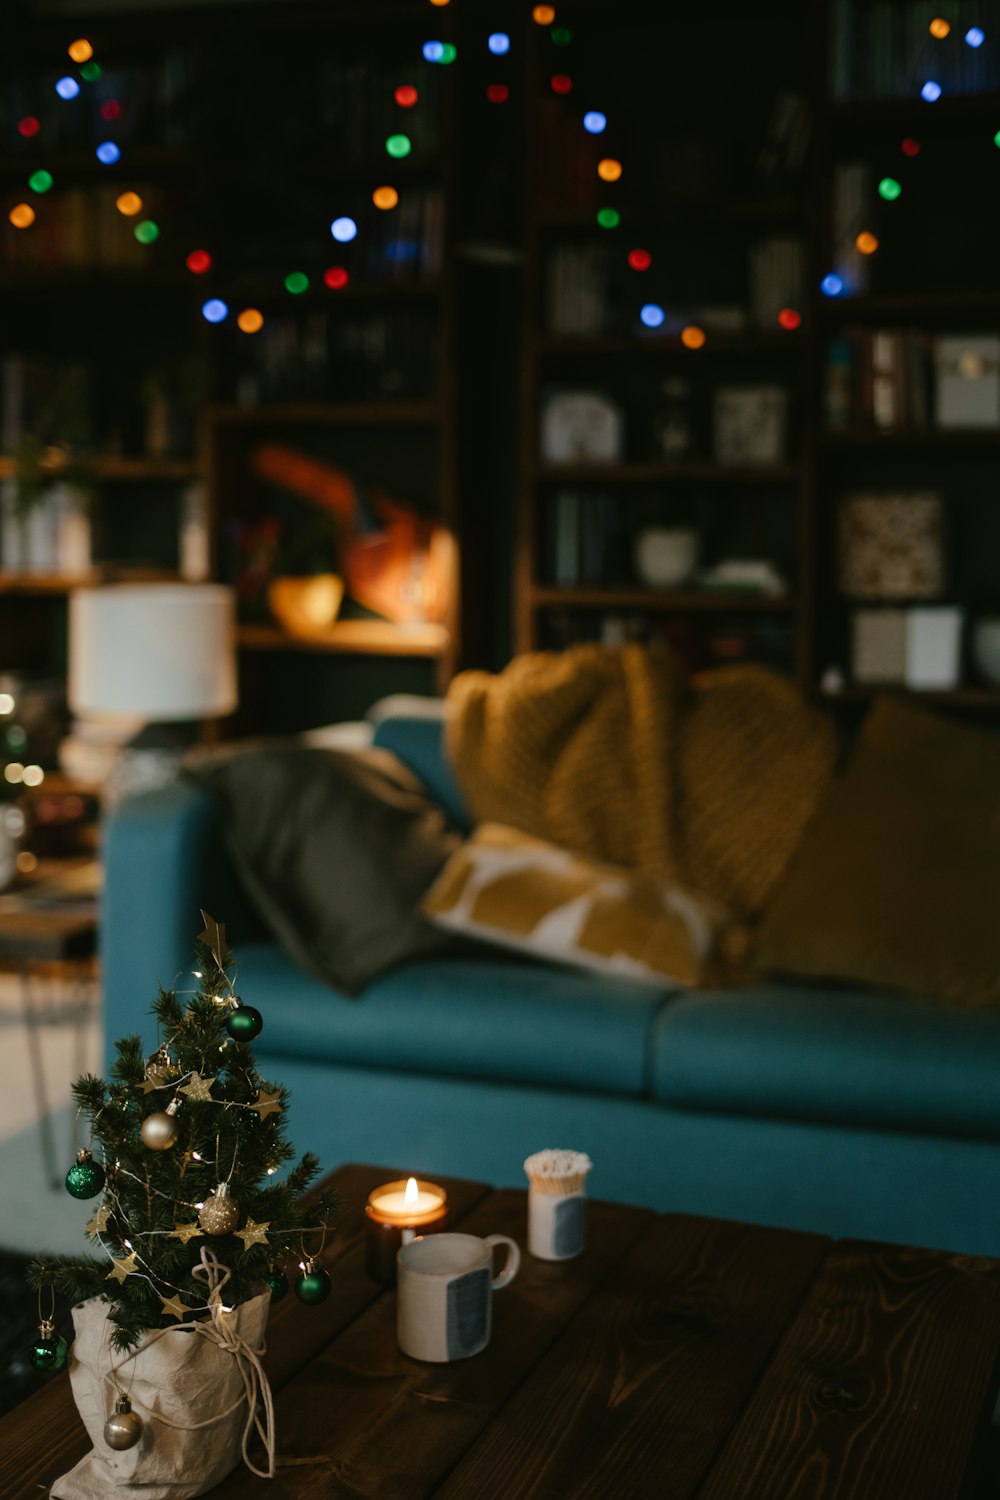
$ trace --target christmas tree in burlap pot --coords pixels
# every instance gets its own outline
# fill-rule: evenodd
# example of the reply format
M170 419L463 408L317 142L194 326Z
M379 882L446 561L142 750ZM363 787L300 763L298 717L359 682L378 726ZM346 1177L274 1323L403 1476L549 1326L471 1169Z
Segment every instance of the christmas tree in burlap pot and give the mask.
M336 1203L322 1191L303 1204L302 1195L319 1172L318 1158L306 1153L278 1182L273 1178L295 1155L281 1131L288 1092L258 1075L249 1044L262 1030L262 1016L237 996L233 963L222 926L202 912L205 928L196 943L196 993L161 990L153 1006L161 1045L148 1057L138 1034L118 1039L111 1081L84 1075L73 1088L81 1117L89 1119L92 1140L67 1173L66 1189L77 1198L103 1197L86 1229L102 1255L37 1259L29 1273L41 1297L63 1294L73 1300L75 1336L69 1377L95 1449L50 1491L59 1500L78 1500L136 1488L147 1500L200 1495L227 1474L241 1455L256 1473L274 1473L274 1440L270 1393L260 1362L268 1306L290 1290L286 1266L295 1264L295 1293L304 1304L322 1303L330 1292L329 1276L316 1264ZM67 1350L44 1316L31 1359L40 1368L60 1369ZM247 1453L255 1425L264 1443L266 1467L257 1469Z

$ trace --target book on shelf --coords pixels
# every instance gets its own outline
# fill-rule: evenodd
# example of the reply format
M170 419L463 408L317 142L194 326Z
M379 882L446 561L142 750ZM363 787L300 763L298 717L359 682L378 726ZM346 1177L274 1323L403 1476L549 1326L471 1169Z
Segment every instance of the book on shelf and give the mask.
M621 513L621 505L612 494L561 488L555 492L547 509L546 576L555 586L568 587L581 585L612 586L632 583L631 540Z
M545 264L546 316L548 332L557 336L591 336L601 334L609 330L610 292L612 269L612 255L604 246L555 245L549 252Z
M935 338L923 329L853 327L845 330L842 336L830 342L826 350L823 393L825 423L829 429L874 428L884 431L919 430L928 427L933 412Z
M863 255L857 247L856 240L861 231L871 230L874 209L872 205L877 202L873 169L869 162L837 162L833 173L831 223L831 267L842 282L845 294L854 295L869 290L871 270L869 256Z
M789 236L769 236L751 247L749 262L749 308L751 320L756 327L771 330L778 328L778 316L783 308L802 308L804 292L804 246L800 239Z

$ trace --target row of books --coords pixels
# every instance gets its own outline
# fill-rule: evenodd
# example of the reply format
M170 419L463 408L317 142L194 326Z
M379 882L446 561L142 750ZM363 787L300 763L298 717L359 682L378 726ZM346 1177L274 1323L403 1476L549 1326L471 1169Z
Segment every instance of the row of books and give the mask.
M933 335L922 329L850 328L828 345L825 364L824 413L827 426L836 430L866 425L888 430L934 427L944 428L1000 428L1000 336L993 334L961 334Z
M1000 85L1000 53L989 42L996 37L1000 14L996 0L956 0L934 6L912 0L838 0L832 9L830 48L830 91L836 100L861 100L897 97L917 97L924 81L935 80L946 95L983 93ZM933 20L945 20L951 28L944 38L934 37L929 28ZM987 41L975 47L965 43L966 34L972 27L979 28Z
M124 67L105 67L101 77L93 83L80 81L77 97L64 100L54 88L60 76L77 77L77 70L68 64L61 74L50 70L23 73L0 84L0 122L5 154L20 154L32 158L56 150L83 149L109 139L124 147L131 144L184 145L193 139L203 108L204 97L197 58L185 48L165 46L154 59ZM23 137L16 127L28 116L38 120L40 129L34 136Z
M784 621L733 614L706 618L668 617L636 611L585 611L562 608L546 609L541 624L541 645L547 649L563 649L580 641L593 640L614 648L633 642L644 644L666 644L690 673L738 661L755 661L785 672L791 671L795 656L792 628Z
M750 247L748 293L751 320L759 328L773 330L779 327L778 316L784 308L801 309L803 305L805 274L804 245L800 239L789 236L771 236Z
M123 216L116 207L116 199L122 190L122 184L93 183L86 186L66 187L32 203L37 217L29 227L17 229L5 218L3 225L2 255L6 266L54 269L61 267L105 269L144 269L157 252L156 245L143 245L135 236L136 219ZM143 200L142 216L158 224L174 213L162 193L142 183L133 185Z
M246 403L301 400L344 401L423 399L435 394L437 371L437 352L433 320L420 310L398 308L391 311L369 310L348 314L317 309L301 314L269 318L254 342L251 362L249 355L239 380L239 399Z

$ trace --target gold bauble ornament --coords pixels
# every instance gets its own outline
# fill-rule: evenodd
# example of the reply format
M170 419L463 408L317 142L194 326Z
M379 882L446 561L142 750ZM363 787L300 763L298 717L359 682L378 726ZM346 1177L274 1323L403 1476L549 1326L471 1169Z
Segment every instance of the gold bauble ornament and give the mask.
M178 1141L179 1129L175 1118L181 1106L181 1100L175 1097L167 1107L166 1111L153 1113L144 1119L140 1132L143 1142L149 1149L159 1151L169 1149Z
M234 1230L240 1219L240 1205L230 1194L228 1183L220 1183L213 1194L204 1204L199 1213L199 1222L206 1233L215 1236L226 1235Z
M143 1423L140 1417L133 1411L128 1397L122 1395L116 1400L115 1410L105 1424L103 1433L105 1441L111 1448L120 1451L132 1448L139 1442L143 1434Z

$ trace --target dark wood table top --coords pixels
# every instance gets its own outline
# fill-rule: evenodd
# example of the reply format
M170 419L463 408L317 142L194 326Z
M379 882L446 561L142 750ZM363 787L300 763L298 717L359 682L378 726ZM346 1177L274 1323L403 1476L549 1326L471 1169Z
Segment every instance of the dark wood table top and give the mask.
M275 1481L257 1480L240 1465L212 1494L222 1500L259 1495L284 1500L634 1500L644 1496L684 1500L971 1500L997 1495L998 1471L990 1430L1000 1338L1000 1261L830 1239L592 1201L589 1251L572 1263L544 1263L525 1254L520 1275L495 1300L492 1344L472 1360L446 1365L419 1364L397 1351L394 1297L365 1272L363 1205L372 1186L404 1174L397 1169L347 1166L332 1175L344 1205L334 1242L323 1258L335 1287L326 1304L308 1309L290 1297L273 1307L265 1362L276 1398L279 1467ZM0 1494L4 1500L34 1500L88 1448L64 1373L0 1422ZM453 1228L525 1239L526 1193L445 1178Z

